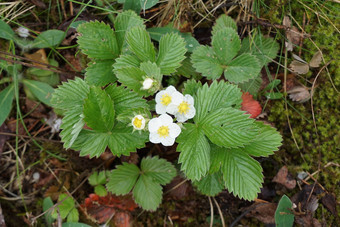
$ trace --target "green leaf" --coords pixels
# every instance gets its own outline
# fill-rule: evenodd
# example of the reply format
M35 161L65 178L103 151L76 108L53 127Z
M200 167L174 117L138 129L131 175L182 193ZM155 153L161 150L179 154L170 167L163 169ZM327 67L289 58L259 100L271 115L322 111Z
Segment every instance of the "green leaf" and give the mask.
M12 84L10 85L0 92L0 127L6 119L10 113L14 96L14 85Z
M201 193L208 196L215 196L219 194L223 190L224 186L222 178L222 174L219 172L215 172L217 173L209 174L208 174L199 181L192 182L194 183L194 184Z
M99 172L95 171L88 179L88 180L90 184L90 185L94 186L102 184L105 184L106 182L106 171L103 171Z
M255 35L255 38L251 40L248 38L243 39L242 41L242 45L239 54L244 53L250 53L258 58L261 67L270 62L274 59L276 58L278 50L279 50L279 44L271 38L266 38L262 35Z
M199 79L201 78L199 73L197 73L192 64L189 57L187 57L182 61L182 65L176 70L178 71L173 74L180 76L183 76L188 78L192 78Z
M281 99L283 96L283 94L279 92L267 92L264 94L267 98L268 99L274 100Z
M184 87L183 94L188 94L192 96L196 95L198 90L199 89L203 86L202 85L200 81L196 81L192 79L193 80L189 80L184 83Z
M257 96L258 92L260 89L262 84L262 80L261 76L257 76L255 79L251 79L248 81L241 83L238 84L238 85L241 89L241 90L245 92L249 92L251 95L256 96Z
M213 111L203 119L200 123L203 130L205 134L210 140L212 142L217 145L229 148L234 148L243 146L251 141L253 141L258 132L258 128L253 124L255 120L248 117L250 116L246 114L245 115L243 111L228 107L230 108L221 108Z
M88 130L82 130L79 134L77 138L72 145L72 149L76 150L80 150L80 156L85 156L89 155L91 157L89 158L98 157L103 153L104 153L108 143L109 134L107 133L101 133Z
M229 66L229 62L235 57L240 49L241 43L241 42L237 33L234 29L230 28L224 28L224 29L217 31L215 35L213 35L211 44L216 55L221 64L223 64Z
M15 33L14 32L9 25L2 20L0 20L0 38L2 38L8 40L13 40L15 36Z
M124 195L130 192L135 184L140 174L140 170L139 169L136 165L123 162L122 165L118 165L116 169L115 169L109 173L109 180L106 186L109 191L117 195Z
M43 204L43 211L47 213L44 214L45 220L46 222L48 227L52 226L52 222L53 223L55 219L51 216L53 209L49 210L54 205L52 200L51 197L46 197L45 199L44 197ZM45 211L50 210L47 212Z
M178 162L182 163L181 170L185 173L186 177L192 180L198 180L208 172L210 164L210 146L208 141L204 135L203 131L194 124L184 124L185 128L177 139L178 144L177 149L178 152L181 152L179 158Z
M79 220L79 213L77 209L75 208L73 208L69 213L67 217L67 222L71 222L70 223L74 222L78 222Z
M158 183L162 185L168 184L176 175L176 170L172 164L164 159L157 158L159 157L157 156L153 157L147 157L142 160L141 165L141 169L143 174L151 178L152 178L153 181Z
M157 4L159 1L160 0L140 0L140 4L142 9L145 10L150 8Z
M172 34L167 34L163 36L160 40L159 45L159 51L157 59L157 64L161 69L161 73L164 74L169 75L174 72L181 66L181 62L185 59L185 55L186 51L184 39L179 36L179 35L175 33L170 33Z
M128 44L131 51L142 61L148 61L155 62L155 51L149 35L145 29L144 27L133 27L127 32L126 36L126 40Z
M145 210L153 211L157 209L157 208L160 204L162 200L162 188L159 183L154 182L151 178L145 175L141 175L136 184L133 190L133 195L134 199L136 202L138 204Z
M160 83L161 83L163 77L161 73L161 69L158 67L156 63L153 63L149 61L148 62L144 62L140 64L140 69L146 73L147 77L155 79Z
M263 90L264 91L272 90L276 87L281 83L281 80L277 79L275 79L269 83Z
M221 170L223 174L223 180L225 181L225 185L229 192L230 192L242 199L249 200L254 200L259 192L263 181L262 169L260 164L255 160L241 150L239 149L230 149L213 146L211 154L211 166L218 169L219 166L221 166Z
M106 196L108 194L106 188L102 185L98 185L94 187L94 190L95 194L99 195L100 196Z
M75 108L76 107L82 107L85 99L89 91L89 87L85 81L77 77L76 76L75 80L70 80L67 82L63 82L62 85L57 88L52 95L51 102L54 108L65 110L70 110Z
M84 120L89 127L96 131L101 132L108 132L113 128L115 117L114 105L109 95L103 90L99 87L91 87L88 95L84 102L84 108L83 112L85 117L84 116Z
M121 13L119 13L115 19L114 25L115 27L115 32L117 40L118 45L120 49L121 51L124 45L125 47L125 36L128 31L133 27L138 26L143 27L144 23L143 19L139 17L136 13L130 10L131 11L124 11ZM140 11L140 6L138 10Z
M148 91L150 90L142 90L142 86L146 73L140 69L138 68L133 67L129 67L127 68L123 68L115 70L116 75L119 81L120 82L125 86L129 88L140 95L147 96L151 95L153 94Z
M197 124L204 119L211 111L221 108L229 107L240 108L242 100L242 93L238 87L234 85L224 82L223 81L219 82L214 81L210 86L206 83L202 88L198 89L195 99L196 116L195 116L194 120Z
M65 223L64 224L63 222L62 227L92 227L88 225L83 223L80 223L76 222L78 223L67 222Z
M78 38L79 47L82 51L84 53L90 58L105 60L112 60L119 56L120 52L118 46L114 31L109 27L111 26L104 24L106 23L96 21L92 22L82 23L84 24L79 25L77 31L82 34Z
M216 20L215 24L212 29L212 33L213 37L218 31L225 29L223 28L230 28L235 30L236 32L237 30L237 26L234 20L230 17L224 14L223 14Z
M266 125L262 122L255 122L256 126L258 126L259 130L259 133L253 141L245 146L242 150L248 154L252 156L260 157L258 156L266 157L274 153L273 152L273 151L277 151L278 149L282 144L281 145L282 140L282 136L278 133L276 129L268 125Z
M113 70L113 66L114 60L104 60L96 61L94 60L89 63L87 68L86 69L86 81L91 85L100 86L104 86L110 83L114 83L117 79L112 70Z
M160 41L162 36L169 33L175 33L179 34L182 38L184 38L186 44L186 48L189 52L193 52L193 51L196 47L200 46L199 42L190 34L192 33L183 33L176 29L172 27L168 26L164 27L156 27L148 28L147 30L153 40Z
M217 57L214 52L212 48L207 46L201 46L197 48L196 48L191 56L191 60L193 64L193 66L197 71L198 72L209 79L215 79L219 78L222 74L223 73L223 69L219 62L218 63Z
M280 200L277 208L275 214L275 222L277 227L292 227L294 222L294 215L291 209L292 209L293 205L290 199L285 195L284 194Z
M33 80L30 80L24 79L22 82L33 94L40 102L42 102L47 105L51 106L51 101L50 103L52 93L54 92L54 89L49 85L45 83Z
M62 123L60 127L62 130L60 133L61 139L63 143L64 141L64 147L66 148L70 148L73 144L74 142L77 138L82 129L85 124L84 119L83 121L82 107L76 106L73 108L66 112L62 120Z
M68 196L69 195L62 193L64 194L60 194L59 197L58 202L63 201L62 203L57 206L59 209L60 217L63 219L65 219L67 216L71 211L71 210L75 208L75 203L72 197ZM52 217L56 219L58 217L57 208L55 208L52 214Z
M117 57L115 64L113 65L114 69L115 70L130 67L136 67L138 68L140 64L140 60L135 56L131 55L121 55L118 59Z
M248 81L251 79L255 79L259 74L261 70L262 66L259 63L256 57L250 54L242 54L231 61L226 68L224 72L224 75L226 79L233 83L240 83Z
M136 12L137 13L139 13L141 9L140 1L138 0L124 0L123 10L125 11L128 10L132 10Z
M137 113L142 110L147 110L150 108L149 107L145 99L144 99L136 93L127 89L122 86L119 86L119 87L115 84L109 86L105 89L106 93L110 96L114 103L114 106L117 118L121 115L128 116L130 115L132 116L135 111Z
M56 30L52 29L54 30L49 30L45 31L38 35L36 39L34 40L32 48L50 48L58 45L62 42L65 37L65 32L60 30Z

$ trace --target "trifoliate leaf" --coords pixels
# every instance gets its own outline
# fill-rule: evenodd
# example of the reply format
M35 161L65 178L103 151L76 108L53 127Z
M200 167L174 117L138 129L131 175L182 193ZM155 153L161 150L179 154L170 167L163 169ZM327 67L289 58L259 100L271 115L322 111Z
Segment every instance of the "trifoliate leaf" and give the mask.
M62 130L60 133L61 139L64 144L65 149L66 148L70 148L73 144L74 142L77 138L82 129L85 124L84 119L83 121L82 107L76 106L73 108L66 112L62 120L62 123L60 127Z
M6 119L10 113L14 96L14 87L12 84L10 85L0 92L0 127Z
M225 28L223 29L218 31L213 35L211 44L216 55L218 59L221 64L229 66L229 62L235 57L240 49L241 43L241 42L237 33L234 29L230 28Z
M202 130L193 124L185 124L184 126L185 128L177 139L178 144L177 149L178 152L181 152L179 158L178 162L182 163L181 170L185 173L186 177L192 180L200 180L202 176L206 174L209 169L210 163L210 147L209 143Z
M65 219L73 208L75 208L75 203L73 199L69 196L66 194L60 194L58 200L58 202L63 201L62 203L58 205L58 208L60 209L54 209L52 216L53 218L57 218L58 216L57 210L59 210L60 216L63 219Z
M114 31L112 30L110 26L102 22L94 21L84 23L79 25L77 31L81 34L78 38L79 47L82 51L84 53L90 58L105 60L105 59L110 60L114 59L119 56L120 52Z
M292 227L294 223L294 214L292 211L293 204L291 200L285 195L283 195L279 202L278 206L275 213L275 222L277 227Z
M242 94L240 90L237 86L224 82L218 82L214 81L209 87L207 83L201 88L197 92L195 100L196 115L194 119L196 123L200 122L202 120L206 117L208 113L212 111L220 108L231 107L237 108L241 107L242 98L241 100Z
M259 133L253 141L245 146L242 150L252 156L260 157L258 156L266 157L274 153L273 152L273 151L277 151L279 146L281 146L282 136L278 133L276 129L268 125L266 125L261 122L255 122L256 125L259 129Z
M217 173L209 174L208 174L199 181L197 181L193 182L193 183L202 194L209 196L215 196L220 193L224 189L224 185L222 177L222 174L219 172L215 172Z
M145 29L144 27L133 27L127 32L126 36L126 40L129 46L129 49L142 61L148 61L155 62L155 51L149 35Z
M121 115L129 116L133 116L135 111L137 113L143 110L147 110L149 109L149 105L147 103L145 99L144 99L136 93L127 89L122 86L118 86L115 84L109 86L105 89L106 93L110 96L114 103L114 106L117 118Z
M142 160L141 165L141 170L143 174L151 178L155 182L160 183L158 184L164 185L171 182L170 181L176 176L176 170L172 164L164 159L157 158L159 157L157 156L153 157L147 157Z
M91 85L100 86L104 86L110 83L114 83L117 79L113 72L113 66L114 60L103 60L97 61L99 60L94 60L89 63L87 68L86 69L86 81Z
M262 67L276 58L279 47L278 43L271 38L265 38L264 36L260 35L256 35L252 40L249 38L244 38L242 41L242 45L239 54L245 53L249 53L257 57L261 66Z
M179 35L175 33L170 33L172 34L167 34L163 36L160 40L159 45L159 51L157 59L157 64L161 69L161 73L166 75L170 75L170 74L175 72L177 68L179 68L181 64L180 64L185 58L186 49L185 46L185 42L183 38Z
M241 90L245 92L249 92L251 95L255 96L257 95L260 88L261 88L262 82L262 78L259 76L254 79L249 79L251 80L241 83L238 84L238 85L241 89Z
M127 68L123 68L115 70L116 75L118 78L119 82L120 82L125 86L129 88L140 95L147 96L152 95L152 93L148 90L142 90L142 86L146 73L140 69L135 67L129 67Z
M135 184L140 174L140 170L136 165L123 162L122 165L118 165L116 169L115 169L109 173L109 180L106 186L109 191L117 195L124 195L130 192Z
M141 206L144 210L148 210L153 211L157 209L157 208L160 204L162 200L162 188L159 183L154 182L151 178L145 175L141 175L136 184L133 190L133 195L135 202Z
M225 147L230 148L242 147L254 139L258 132L258 128L253 124L254 120L249 118L249 115L244 114L244 112L237 109L231 108L221 108L210 112L200 123L203 130L205 134L214 144Z
M229 63L228 64L224 72L224 75L227 80L231 82L236 84L248 81L251 79L255 79L259 74L261 70L262 66L259 63L256 57L250 54L242 54L234 59Z
M184 87L183 94L188 94L192 96L196 95L196 94L198 90L198 89L202 87L202 85L200 81L196 81L192 79L193 80L189 80L184 83Z
M135 56L133 55L121 55L118 59L117 57L115 64L113 66L115 70L128 67L136 67L138 68L140 64L140 60Z
M223 174L223 180L225 181L225 185L229 192L230 192L242 199L250 200L254 200L259 192L263 181L262 169L260 164L243 151L239 149L229 149L215 146L211 151L211 166L217 168L215 167L221 166L221 170Z
M47 105L51 106L51 97L54 90L49 84L34 80L29 80L25 79L21 81L23 82L23 83L36 98L41 102L42 102Z
M223 14L216 20L215 24L212 29L212 33L213 37L218 31L225 29L223 28L231 28L237 31L237 26L234 20L230 17L224 14Z
M156 63L153 63L149 61L148 62L144 62L140 64L140 69L145 72L148 78L156 79L160 84L161 82L163 77L161 73L161 69L158 67Z
M110 132L114 124L115 116L114 105L109 95L103 90L99 87L91 87L88 95L84 102L84 106L83 110L84 116L84 120L89 127L96 131L101 132Z
M200 47L196 48L191 56L191 60L193 64L193 66L197 71L198 72L209 79L215 79L219 78L222 74L223 73L223 69L218 60L212 48L207 46L198 46Z
M125 37L126 33L133 27L138 26L144 27L144 23L143 19L139 17L136 13L130 10L128 11L122 11L124 12L118 14L114 21L115 31L117 41L120 51L123 47L125 42Z
M89 87L85 81L77 77L75 80L69 80L68 82L64 83L56 89L55 89L53 95L52 93L51 103L54 108L65 110L70 110L78 106L83 106L83 102L89 91Z

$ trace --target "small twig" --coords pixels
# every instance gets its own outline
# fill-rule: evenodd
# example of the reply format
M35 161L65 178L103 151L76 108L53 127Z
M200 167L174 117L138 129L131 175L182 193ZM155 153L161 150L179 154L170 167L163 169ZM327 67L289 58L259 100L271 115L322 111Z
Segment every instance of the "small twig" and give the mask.
M210 196L208 196L210 207L210 214L211 212L210 221L210 227L214 226L213 225L214 215L214 211L212 202Z
M219 205L214 197L213 196L213 200L215 204L216 205L221 219L222 225L222 227L225 227L225 222L222 211L221 210Z

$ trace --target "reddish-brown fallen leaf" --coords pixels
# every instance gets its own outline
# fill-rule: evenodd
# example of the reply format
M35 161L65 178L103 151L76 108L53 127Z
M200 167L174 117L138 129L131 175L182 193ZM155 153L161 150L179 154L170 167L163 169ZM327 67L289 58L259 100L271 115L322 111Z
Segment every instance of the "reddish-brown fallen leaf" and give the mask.
M243 100L241 104L241 110L246 111L247 111L248 114L251 114L250 118L255 118L262 112L262 108L258 101L254 100L252 95L248 94L250 93L248 92L242 94L242 100Z
M90 194L88 198L86 198L84 202L81 206L86 214L91 217L94 222L100 223L104 223L110 219L115 215L119 214L120 211L132 211L139 206L132 200L131 196L115 196L110 193L104 197L99 196L95 194ZM121 223L130 223L130 219L123 222ZM123 226L129 226L127 225L120 225Z
M250 211L246 215L246 217L253 217L266 224L271 224L275 223L275 219L274 218L277 205L276 203L256 203L252 205L246 209Z
M127 212L119 212L115 214L114 219L114 226L119 227L128 227L132 226L131 216L132 215Z
M295 188L296 184L296 180L291 177L288 172L288 168L285 166L283 166L278 172L276 176L274 177L272 181L278 183L279 183L285 186L286 188L291 189Z

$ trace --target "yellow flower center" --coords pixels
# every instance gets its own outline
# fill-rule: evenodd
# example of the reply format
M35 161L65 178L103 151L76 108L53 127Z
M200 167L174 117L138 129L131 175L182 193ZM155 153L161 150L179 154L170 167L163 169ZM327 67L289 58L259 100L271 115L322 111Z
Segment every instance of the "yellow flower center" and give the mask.
M159 136L164 138L168 136L169 134L169 130L168 126L163 126L159 127L159 128L157 132L159 135Z
M137 128L141 128L142 126L142 119L140 119L137 117L136 117L133 122L133 125Z
M166 106L170 104L171 102L171 96L167 95L169 94L164 94L163 96L162 94L161 103Z
M189 109L189 104L187 102L183 101L178 107L178 112L181 114L185 114L189 111L190 107Z

